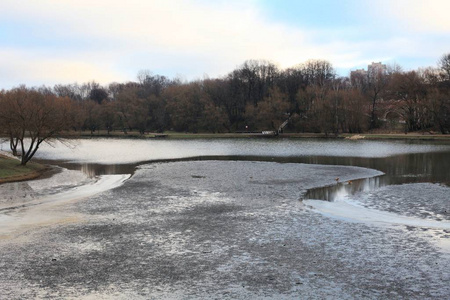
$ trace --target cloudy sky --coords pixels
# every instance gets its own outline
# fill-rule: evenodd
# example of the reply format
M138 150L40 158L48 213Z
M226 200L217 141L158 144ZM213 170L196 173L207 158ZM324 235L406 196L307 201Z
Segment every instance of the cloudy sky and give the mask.
M114 0L0 0L0 88L7 89L24 83L29 86L52 85L59 83L79 83L94 80L103 84L135 80L139 70L149 70L156 74L192 80L201 78L223 76L248 59L263 59L272 61L282 68L290 67L310 59L325 59L331 62L340 75L348 75L349 70L364 67L373 61L398 64L406 70L434 66L441 55L450 52L450 0L316 0L312 1L288 0L128 0L124 1Z

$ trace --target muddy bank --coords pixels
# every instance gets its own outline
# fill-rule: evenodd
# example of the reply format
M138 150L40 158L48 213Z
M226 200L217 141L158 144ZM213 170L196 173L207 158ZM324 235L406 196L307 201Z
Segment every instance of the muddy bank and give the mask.
M337 176L343 181L379 175L378 171L353 167L235 161L197 161L141 165L133 177L120 186L79 201L56 207L50 212L82 217L83 222L66 222L23 232L18 236L0 241L0 284L2 295L9 299L36 298L135 299L200 299L217 298L240 299L297 299L301 298L320 299L328 298L351 299L442 299L449 295L450 257L433 243L433 233L410 229L402 225L375 226L371 224L349 222L336 218L331 218L308 208L299 200L307 189L334 183Z

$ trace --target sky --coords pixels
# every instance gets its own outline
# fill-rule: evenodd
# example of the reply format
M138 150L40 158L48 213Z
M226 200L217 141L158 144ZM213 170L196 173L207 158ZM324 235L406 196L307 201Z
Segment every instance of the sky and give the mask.
M276 0L128 0L124 1L112 0L0 0L0 89L8 89L23 84L30 86L81 83L94 80L104 85L113 82L136 81L138 72L144 70L171 78L190 80L225 76L249 59L264 59L272 62L282 69L295 66L310 59L322 59L330 61L340 76L348 76L349 72L358 68L366 68L372 61L399 65L405 70L434 66L442 55L450 52L450 1L446 0Z

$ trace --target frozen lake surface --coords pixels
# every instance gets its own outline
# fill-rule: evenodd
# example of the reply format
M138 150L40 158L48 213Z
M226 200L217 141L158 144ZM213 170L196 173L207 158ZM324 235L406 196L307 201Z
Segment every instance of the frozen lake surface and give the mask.
M443 143L404 142L391 141L293 140L216 140L160 141L99 139L73 141L74 149L68 150L60 145L42 147L39 158L68 168L51 177L29 182L0 185L0 224L4 225L0 231L0 293L8 299L38 298L135 299L203 299L207 298L256 299L446 299L450 293L449 163L450 145Z

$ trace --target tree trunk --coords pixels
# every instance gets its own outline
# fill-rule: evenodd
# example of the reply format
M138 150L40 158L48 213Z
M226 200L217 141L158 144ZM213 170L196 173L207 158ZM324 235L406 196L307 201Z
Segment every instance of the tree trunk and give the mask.
M32 139L32 140L30 145L28 151L25 151L24 146L23 140L20 140L22 149L21 165L25 166L31 159L34 155L38 149L40 145L44 139L40 140L41 139L36 140L36 138Z
M10 140L10 148L12 152L12 153L14 156L18 156L17 148L19 140L18 139L18 138L11 137Z

